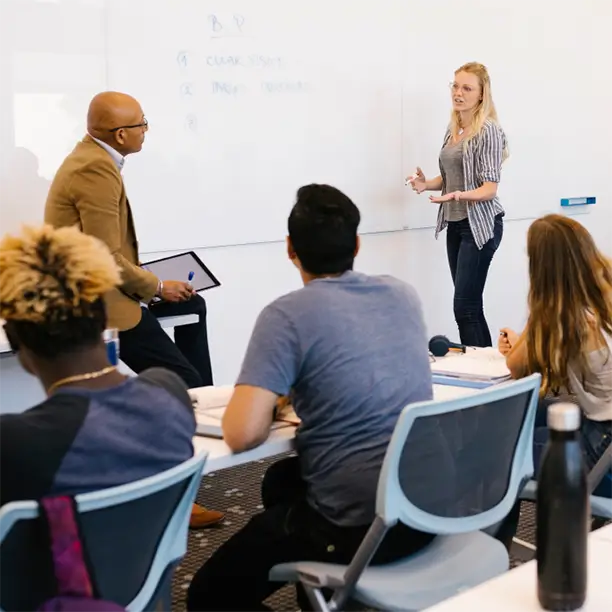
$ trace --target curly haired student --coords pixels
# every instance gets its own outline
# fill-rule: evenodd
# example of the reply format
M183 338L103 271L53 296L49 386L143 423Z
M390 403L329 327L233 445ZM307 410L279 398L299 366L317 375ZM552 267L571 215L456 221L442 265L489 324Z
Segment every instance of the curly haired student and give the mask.
M0 415L0 455L1 459L0 504L18 500L35 500L50 494L76 494L115 486L153 475L187 460L193 454L192 439L195 428L195 419L185 383L174 373L158 368L145 371L137 377L127 378L109 363L102 333L107 324L103 296L117 285L120 279L119 269L105 245L73 228L54 229L49 226L25 228L19 236L6 236L0 243L0 317L6 320L5 329L10 344L25 369L40 380L48 396L42 403L20 414Z

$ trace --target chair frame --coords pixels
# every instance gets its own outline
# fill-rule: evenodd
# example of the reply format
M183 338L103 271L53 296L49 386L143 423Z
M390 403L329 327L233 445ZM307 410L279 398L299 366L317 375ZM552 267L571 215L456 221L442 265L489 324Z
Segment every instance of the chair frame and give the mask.
M587 477L587 484L590 495L591 507L591 513L593 517L608 520L612 519L612 499L594 495L593 492L602 480L611 466L612 462L612 443L607 448L588 474ZM537 480L530 480L524 487L519 496L520 501L536 502L537 490Z
M342 581L330 576L316 576L298 568L298 576L314 609L324 612L340 610L350 597L361 575L368 565L388 530L399 521L415 529L440 535L448 535L479 531L500 523L511 511L525 483L534 474L532 440L541 379L538 373L519 380L500 384L474 394L444 401L430 401L414 403L405 407L400 415L386 453L377 488L376 517L345 572ZM468 517L452 518L435 516L418 508L407 499L401 490L398 473L402 452L411 428L417 418L438 415L460 411L506 399L524 393L531 395L514 451L510 478L505 495L496 506L480 514ZM325 600L320 588L336 589L329 602Z
M183 481L188 483L185 490L165 528L144 583L132 601L126 606L126 610L133 612L142 611L150 601L167 567L184 556L187 549L187 533L191 509L199 487L207 453L199 453L186 461L159 474L119 486L74 496L78 514L96 511L131 502L157 493ZM35 501L18 501L9 503L0 508L0 544L4 539L18 521L37 519L40 515L39 504Z

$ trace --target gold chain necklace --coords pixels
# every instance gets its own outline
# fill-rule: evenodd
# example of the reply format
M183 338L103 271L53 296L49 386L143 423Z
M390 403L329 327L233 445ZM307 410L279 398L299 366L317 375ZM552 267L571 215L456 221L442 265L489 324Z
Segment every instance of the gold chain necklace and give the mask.
M47 393L49 395L60 386L67 384L67 383L81 381L99 378L116 370L116 366L109 366L97 371L71 376L63 378L55 382L48 388Z

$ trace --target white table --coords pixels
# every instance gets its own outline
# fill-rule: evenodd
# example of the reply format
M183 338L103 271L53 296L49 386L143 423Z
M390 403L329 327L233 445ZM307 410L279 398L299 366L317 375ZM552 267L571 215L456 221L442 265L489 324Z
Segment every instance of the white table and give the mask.
M195 453L204 451L208 452L208 458L205 464L203 472L205 474L224 469L263 459L293 450L296 427L287 427L272 431L266 442L251 450L240 453L235 453L227 446L223 440L202 436L195 436L193 440ZM435 400L445 400L477 393L476 389L435 384L433 387Z
M200 436L195 436L193 440L195 454L204 451L209 454L203 470L205 474L255 461L293 450L295 437L295 427L287 427L272 431L267 441L253 449L240 453L234 453L223 440Z
M530 561L502 575L428 609L427 612L470 612L479 611L504 612L541 612L537 597L536 561ZM590 534L588 544L588 575L587 600L580 612L604 612L612 610L612 589L610 583L612 560L612 524Z

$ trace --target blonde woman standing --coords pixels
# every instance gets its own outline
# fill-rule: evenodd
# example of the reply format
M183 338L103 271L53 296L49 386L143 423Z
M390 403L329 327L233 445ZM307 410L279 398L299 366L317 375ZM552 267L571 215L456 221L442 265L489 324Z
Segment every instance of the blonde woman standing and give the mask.
M458 69L451 84L452 108L451 121L445 135L439 158L440 175L428 180L420 167L408 180L414 191L420 194L424 191L441 191L441 196L430 196L431 202L439 203L436 237L443 229L447 228L447 254L454 287L454 314L462 343L471 346L491 346L492 339L483 311L483 294L490 263L502 239L504 210L497 196L502 164L508 155L506 136L498 123L492 96L489 74L485 66L478 63L468 63Z

